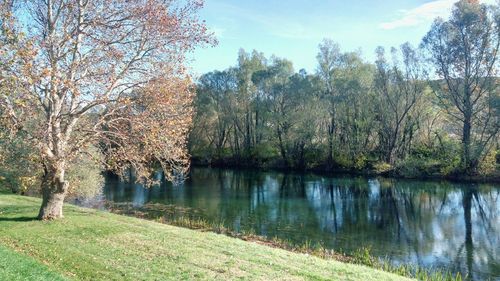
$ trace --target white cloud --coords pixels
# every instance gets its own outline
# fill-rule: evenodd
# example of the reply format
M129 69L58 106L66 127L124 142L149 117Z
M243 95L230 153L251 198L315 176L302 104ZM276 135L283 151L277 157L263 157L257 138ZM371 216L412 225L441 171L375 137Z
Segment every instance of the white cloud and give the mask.
M410 10L402 10L400 18L392 21L381 23L379 26L380 28L388 30L394 29L402 27L407 27L418 26L422 24L426 24L431 22L438 17L447 18L450 14L453 6L458 0L435 0L417 7ZM482 3L490 4L494 4L496 0L483 0Z

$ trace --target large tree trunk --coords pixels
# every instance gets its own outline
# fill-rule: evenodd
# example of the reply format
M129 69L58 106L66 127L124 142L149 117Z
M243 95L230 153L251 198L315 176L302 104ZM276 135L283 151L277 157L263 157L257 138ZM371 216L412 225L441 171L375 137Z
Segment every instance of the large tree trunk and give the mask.
M260 133L259 112L257 109L255 112L255 144L258 145L260 144Z
M285 146L283 142L282 133L280 127L280 125L278 125L277 132L279 143L280 152L283 160L286 166L288 167L288 159Z
M396 163L396 142L397 136L391 136L391 140L388 147L385 158L386 158L386 162L392 166Z
M475 169L471 155L471 129L472 125L471 118L471 114L469 114L467 110L466 113L464 117L463 129L462 144L463 146L462 165L466 174L470 175L474 173Z
M333 157L334 143L335 123L335 118L333 114L332 114L329 126L328 127L328 154L327 163L329 168L333 167Z
M251 120L249 111L247 108L245 119L245 152L247 153L247 157L250 151L251 143Z
M61 218L63 217L63 208L64 200L67 194L68 190L68 182L64 178L65 170L60 163L60 167L54 170L50 171L46 171L44 177L42 185L42 192L43 198L41 207L39 211L38 219L43 220L51 220Z
M400 124L403 119L400 119L401 121L399 121L394 129L390 134L390 139L388 148L386 156L386 162L390 164L392 167L396 162L396 155L398 148L398 138L400 130Z

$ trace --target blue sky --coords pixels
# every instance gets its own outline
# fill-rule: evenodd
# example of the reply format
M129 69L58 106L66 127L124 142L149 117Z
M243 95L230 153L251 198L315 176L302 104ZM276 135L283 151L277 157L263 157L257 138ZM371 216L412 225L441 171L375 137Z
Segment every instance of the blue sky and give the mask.
M315 72L317 48L323 38L329 38L339 43L343 51L352 51L360 49L367 60L373 61L375 47L380 46L388 47L398 46L407 41L417 46L429 28L434 18L438 16L448 17L455 0L404 0L398 1L378 0L229 0L205 0L205 6L200 15L215 34L220 43L215 47L197 50L192 56L194 60L191 65L194 74L198 75L216 69L221 70L236 64L238 49L243 48L248 51L255 49L262 52L267 56L274 54L291 60L296 70L303 68L310 72ZM494 4L496 0L484 0L483 3Z

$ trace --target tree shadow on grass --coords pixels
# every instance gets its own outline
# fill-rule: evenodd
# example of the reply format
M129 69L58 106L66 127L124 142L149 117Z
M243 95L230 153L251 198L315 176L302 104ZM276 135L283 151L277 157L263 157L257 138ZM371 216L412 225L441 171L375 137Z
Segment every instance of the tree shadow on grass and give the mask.
M0 222L4 221L19 222L26 222L38 220L37 217L28 217L24 216L22 217L0 217Z

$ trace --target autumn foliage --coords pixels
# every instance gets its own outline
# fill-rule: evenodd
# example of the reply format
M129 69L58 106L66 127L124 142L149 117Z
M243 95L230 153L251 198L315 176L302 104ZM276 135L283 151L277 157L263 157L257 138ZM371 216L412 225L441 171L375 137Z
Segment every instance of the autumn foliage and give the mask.
M9 1L2 1L2 26L1 43L2 61L0 111L3 126L9 129L11 135L24 134L26 141L38 151L43 173L42 186L43 202L39 217L43 219L62 217L62 203L69 189L65 174L70 164L81 155L96 147L103 153L107 168L120 172L132 167L140 180L146 180L151 174L151 163L159 163L171 180L187 171L186 135L191 123L192 82L185 68L186 55L198 46L216 43L197 14L204 2L196 0L181 1L161 0L37 0L21 1L14 5ZM23 15L23 20L17 19L14 15Z

